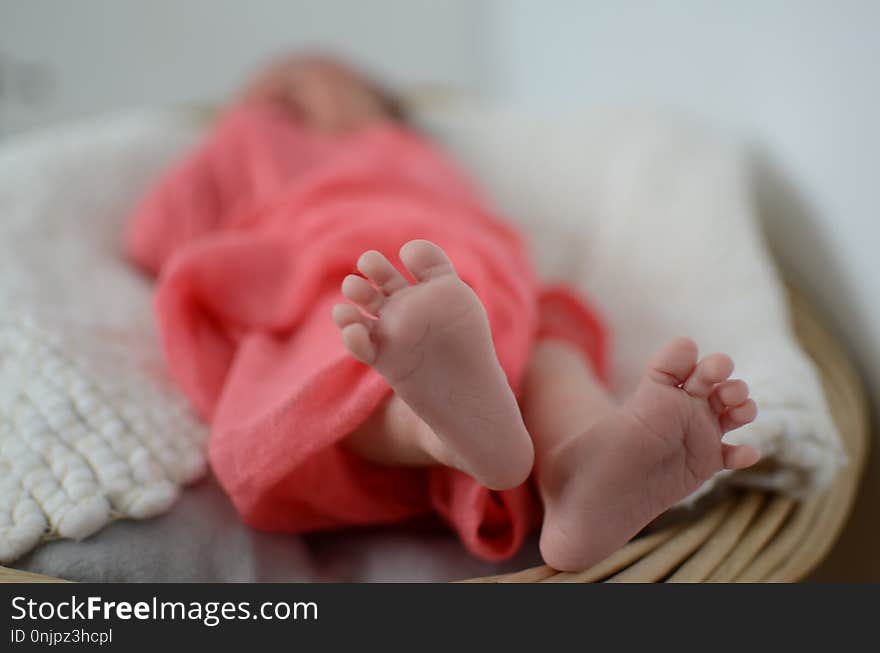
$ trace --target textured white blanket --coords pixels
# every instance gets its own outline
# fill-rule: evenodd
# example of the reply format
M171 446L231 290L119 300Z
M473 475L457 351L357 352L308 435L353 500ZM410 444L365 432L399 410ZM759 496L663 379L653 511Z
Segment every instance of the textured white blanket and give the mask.
M119 248L121 226L133 203L162 169L198 136L201 128L179 113L157 112L104 119L7 141L0 149L0 560L10 562L47 537L84 538L116 517L145 518L168 510L185 484L203 475L205 431L165 376L152 321L149 285L123 261ZM544 276L572 280L605 311L614 334L615 391L626 393L648 354L672 334L687 333L707 350L725 349L737 359L739 374L748 379L761 411L756 423L736 434L735 439L752 443L778 464L761 472L735 476L743 482L801 492L823 486L844 459L815 372L791 335L779 280L763 246L750 203L745 167L739 148L694 129L651 116L614 116L543 123L497 112L469 111L424 116L423 123L470 169L497 207L527 230Z
M53 130L6 143L0 149L0 449L0 561L11 562L46 537L83 538L117 517L145 518L166 511L176 499L181 485L205 473L204 430L165 376L152 320L149 283L128 265L120 253L120 228L127 213L154 176L192 139L193 130L180 121L155 115L139 115Z

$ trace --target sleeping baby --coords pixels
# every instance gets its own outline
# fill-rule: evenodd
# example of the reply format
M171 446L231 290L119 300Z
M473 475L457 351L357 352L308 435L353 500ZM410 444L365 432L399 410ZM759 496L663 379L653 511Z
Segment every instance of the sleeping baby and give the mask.
M747 468L758 461L754 448L723 443L723 435L754 420L757 410L743 381L730 378L734 363L723 353L699 357L696 343L684 336L671 341L648 361L636 392L621 404L606 391L607 336L599 312L566 286L544 286L536 278L520 234L489 211L456 168L422 136L406 126L399 104L347 67L318 57L289 57L276 63L255 79L203 142L150 191L130 222L126 244L129 257L157 278L156 310L167 361L174 378L212 428L209 453L213 471L246 522L260 529L295 532L395 523L432 512L453 529L471 553L493 561L513 555L530 532L540 526L540 551L547 564L559 570L581 570L598 563L719 470Z

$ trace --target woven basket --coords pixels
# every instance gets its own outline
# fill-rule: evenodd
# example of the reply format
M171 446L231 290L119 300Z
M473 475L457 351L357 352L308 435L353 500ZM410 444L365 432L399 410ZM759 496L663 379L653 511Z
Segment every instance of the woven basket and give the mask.
M800 502L774 493L755 491L742 492L726 499L698 518L637 538L595 567L581 573L559 573L545 565L505 575L472 579L464 582L718 582L795 581L801 579L823 559L837 538L850 511L865 463L869 439L867 402L860 379L840 346L820 323L807 303L796 293L791 293L793 325L805 349L818 366L834 419L843 438L850 461L826 492ZM0 582L56 582L60 579L0 567Z

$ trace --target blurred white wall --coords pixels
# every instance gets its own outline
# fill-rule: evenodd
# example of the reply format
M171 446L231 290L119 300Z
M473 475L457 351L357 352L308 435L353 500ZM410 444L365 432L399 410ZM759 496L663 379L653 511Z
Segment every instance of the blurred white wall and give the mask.
M494 38L489 67L495 97L539 111L564 105L647 106L678 109L750 138L765 154L761 171L760 198L771 242L790 272L822 305L856 351L876 390L880 390L880 92L880 2L865 0L741 0L733 3L708 0L557 0L551 3L525 0L491 0Z
M268 57L283 49L315 47L345 55L393 84L437 84L470 90L484 83L482 6L465 0L247 0L78 0L69 3L50 0L0 0L0 135L63 118L124 107L223 98Z

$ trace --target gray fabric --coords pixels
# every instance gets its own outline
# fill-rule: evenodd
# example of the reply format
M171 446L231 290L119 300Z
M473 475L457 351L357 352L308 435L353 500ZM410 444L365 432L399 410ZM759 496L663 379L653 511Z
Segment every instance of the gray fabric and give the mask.
M470 556L450 532L422 524L366 530L355 530L299 536L257 532L242 523L214 479L210 477L185 491L176 506L167 514L147 521L120 520L85 541L59 540L43 545L17 562L15 568L82 582L173 582L331 581L346 582L441 581L501 573L541 563L535 539L531 539L515 559L501 564L486 563Z

